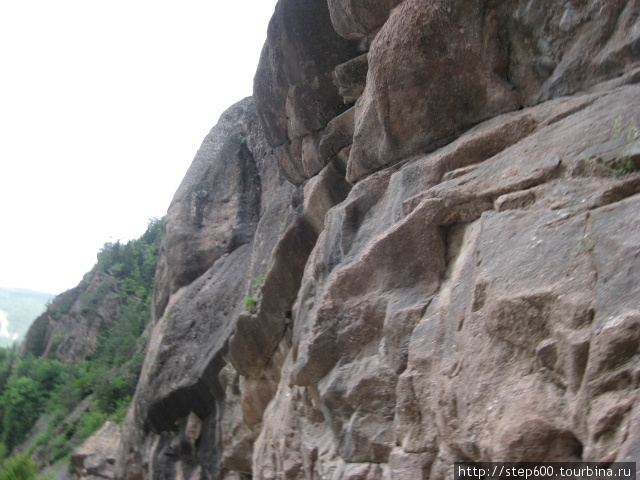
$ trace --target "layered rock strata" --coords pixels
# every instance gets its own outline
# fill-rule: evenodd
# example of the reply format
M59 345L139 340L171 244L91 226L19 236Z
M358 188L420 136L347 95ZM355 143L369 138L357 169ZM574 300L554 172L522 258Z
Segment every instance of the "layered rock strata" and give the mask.
M529 2L524 0L468 2L409 0L398 2L280 0L255 78L255 96L231 107L208 136L170 206L156 280L155 310L144 368L122 434L116 461L117 479L319 479L348 480L452 478L455 461L639 461L640 300L640 26L638 1Z

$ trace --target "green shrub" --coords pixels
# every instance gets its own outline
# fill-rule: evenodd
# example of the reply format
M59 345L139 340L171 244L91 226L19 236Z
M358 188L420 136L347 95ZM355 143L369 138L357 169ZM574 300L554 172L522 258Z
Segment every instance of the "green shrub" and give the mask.
M44 403L39 386L32 378L13 376L9 380L5 390L0 399L0 407L2 410L2 439L9 451L21 442L38 419L43 410Z
M84 441L101 427L105 419L104 414L100 411L96 409L96 410L86 412L79 420L75 435L80 441Z
M69 453L72 448L69 442L69 438L64 433L58 435L54 437L50 444L51 450L50 456L53 461L57 460L63 457Z
M244 300L244 304L246 309L249 313L253 314L257 312L257 306L259 301L258 298L254 297L245 297Z
M123 424L131 401L131 397L126 397L119 400L116 404L114 411L109 415L109 419L119 425Z
M2 463L2 471L0 474L0 480L37 480L38 470L36 463L32 459L25 455L18 454L11 457Z
M266 277L266 274L253 278L252 283L252 293L256 293L258 289L262 286Z

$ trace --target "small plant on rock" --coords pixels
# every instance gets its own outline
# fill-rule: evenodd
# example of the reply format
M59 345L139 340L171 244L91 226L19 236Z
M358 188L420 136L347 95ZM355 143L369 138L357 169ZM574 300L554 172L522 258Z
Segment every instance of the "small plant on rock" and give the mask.
M244 298L244 304L245 308L249 313L254 314L257 312L259 302L259 298L257 297L257 293L260 288L264 282L266 274L262 275L254 278L253 277L250 289L250 295Z
M615 120L614 127L614 140L618 145L615 149L614 157L604 160L599 157L592 157L583 152L580 157L583 161L592 163L596 166L606 171L615 177L626 175L640 169L640 163L637 158L637 151L634 155L634 149L638 149L640 140L640 130L635 122L626 129L622 125L622 119L620 116Z
M245 309L250 313L254 315L257 311L257 307L259 300L255 297L249 296L244 298Z
M252 292L254 292L254 293L261 287L264 282L266 275L267 274L263 274L263 275L253 278L252 283Z

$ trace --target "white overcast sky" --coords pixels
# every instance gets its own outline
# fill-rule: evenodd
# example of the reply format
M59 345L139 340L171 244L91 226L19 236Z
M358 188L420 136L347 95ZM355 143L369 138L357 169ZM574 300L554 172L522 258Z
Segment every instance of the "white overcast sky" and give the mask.
M22 0L0 2L0 286L25 288L57 294L76 285L95 262L97 252L105 242L135 238L143 234L149 218L162 216L205 135L228 106L251 94L253 76L276 0L238 0L221 2L216 0Z

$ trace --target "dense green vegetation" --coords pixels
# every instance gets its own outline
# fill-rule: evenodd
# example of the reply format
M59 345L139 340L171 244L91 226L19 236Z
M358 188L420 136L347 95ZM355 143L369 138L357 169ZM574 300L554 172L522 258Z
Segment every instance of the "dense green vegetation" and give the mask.
M36 480L38 472L37 464L26 455L18 454L6 460L2 464L2 472L0 472L0 480Z
M31 435L26 450L31 457L51 463L65 458L108 418L117 422L122 422L136 385L142 364L145 339L142 334L148 321L157 256L162 234L162 220L152 220L142 238L125 243L107 243L99 253L97 263L88 275L101 275L105 278L98 289L81 297L81 315L90 319L104 300L117 300L119 314L111 326L99 332L97 343L92 353L83 360L74 364L67 364L59 362L56 352L65 339L55 335L50 341L48 358L38 357L28 354L19 359L15 348L0 348L0 458L4 462L0 472L0 480L8 474L10 468L23 468L29 471L30 458L8 455ZM47 312L55 319L59 319L70 313L71 301L53 302L57 309ZM27 476L11 476L6 478L36 478ZM66 292L61 299L70 298L74 297Z
M9 324L7 333L17 335L17 339L10 336L0 336L0 345L9 346L15 341L20 341L28 329L32 321L45 310L47 304L53 297L53 295L34 291L19 289L0 288L0 310L5 312Z

